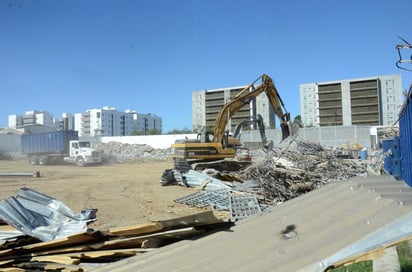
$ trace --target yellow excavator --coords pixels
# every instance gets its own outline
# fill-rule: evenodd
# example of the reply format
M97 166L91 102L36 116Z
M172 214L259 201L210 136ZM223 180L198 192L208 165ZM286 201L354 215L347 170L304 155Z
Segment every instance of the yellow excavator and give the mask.
M273 107L275 113L279 120L282 134L282 141L297 133L297 128L290 121L290 113L286 111L285 106L271 78L268 75L264 74L239 92L232 100L225 104L218 114L213 133L199 133L197 139L188 139L176 140L171 147L172 157L175 159L185 160L191 164L202 162L210 162L236 158L238 151L243 149L242 144L236 136L230 135L226 128L229 119L239 110L244 106L248 104L260 94L265 93ZM268 143L264 133L264 128L261 116L252 120L246 120L245 125L255 121L258 125L262 138L263 149L269 150L273 145ZM257 81L262 83L256 86Z

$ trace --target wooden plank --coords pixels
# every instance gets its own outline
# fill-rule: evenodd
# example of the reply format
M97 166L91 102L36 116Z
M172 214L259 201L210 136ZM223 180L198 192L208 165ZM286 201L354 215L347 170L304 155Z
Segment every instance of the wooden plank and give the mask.
M90 251L85 251L77 253L72 253L62 254L62 256L69 256L73 258L86 259L90 259L102 257L117 257L122 256L126 257L141 254L147 252L155 250L153 249L131 248L127 248L129 249L106 250Z
M192 215L166 220L159 221L131 226L122 227L109 229L108 231L103 231L103 233L108 235L125 236L134 236L147 234L157 232L162 230L180 227L195 226L223 223L227 221L225 221L219 217L217 212L212 211L204 211L206 212L197 213Z
M100 232L87 232L83 233L72 235L65 238L44 242L40 242L16 248L6 249L0 251L0 261L9 258L10 256L24 254L28 252L37 252L46 250L71 246L88 243L94 241L99 241L107 238L102 236Z
M83 246L71 247L55 249L35 253L31 253L31 256L55 255L70 256L77 257L75 256L80 256L83 254L92 254L92 252L96 252L96 254L100 254L97 252L104 252L104 250L95 250L91 251L89 246L85 245ZM147 252L152 250L153 249L133 248L130 248L126 249L110 250L110 252L123 251L135 251L141 253Z
M25 246L22 248L32 251L44 250L45 249L54 248L73 245L79 244L83 244L88 242L103 239L103 238L99 232L91 231L83 233L81 233L72 235L65 238L53 240L52 241L42 242L30 245Z
M140 247L144 241L158 237L169 237L187 235L193 235L198 232L198 231L193 228L187 228L179 230L163 232L129 238L120 239L118 238L107 241L105 239L102 241L94 240L87 236L79 235L69 237L67 242L65 238L56 243L50 242L42 242L18 248L4 250L0 252L0 264L5 264L15 259L23 257L29 258L31 256L42 256L46 254L58 254L72 252L79 252L95 250L107 249L130 248ZM73 244L68 241L78 241L83 242L83 244L70 245ZM56 249L52 247L56 245ZM70 247L62 247L68 245ZM95 243L89 243L95 241Z
M4 225L0 224L0 231L10 231L21 232L15 228L14 227L7 224Z
M184 228L176 230L173 230L156 233L141 236L131 237L125 238L113 239L99 243L89 245L91 249L99 250L108 249L130 248L135 247L141 247L142 243L148 240L155 239L165 240L172 239L179 240L199 234L203 232L202 230L198 230L193 227L187 227L189 228Z
M198 213L191 215L172 219L159 221L165 229L167 229L188 226L195 226L208 225L221 223L225 223L228 221L222 220L224 219L217 217L218 213L216 213L213 211L206 211L204 212Z
M147 234L157 232L163 230L164 226L159 222L152 222L150 223L142 224L131 226L121 227L109 229L108 231L103 231L103 233L108 235L123 236L134 236Z
M75 258L71 258L70 256L52 255L50 256L36 256L31 258L30 261L33 262L40 262L55 263L69 265L76 265L80 263L80 260Z
M198 230L193 226L198 226L227 223L221 219L212 211L208 211L169 220L151 222L149 223L109 229L105 232L93 231L72 235L68 237L56 240L36 243L4 250L0 250L0 264L6 264L18 259L25 261L31 260L41 262L51 262L68 265L76 263L72 258L89 258L120 257L117 255L134 255L139 253L134 249L140 247L140 252L144 251L143 247L155 248L160 246L168 240L179 240L202 233L205 230ZM23 262L27 264L31 262Z
M29 262L24 262L26 263L19 264L18 267L21 268L26 269L23 271L55 271L74 272L84 272L84 269L76 265L70 265L54 263L49 263Z
M2 268L1 271L4 272L27 272L27 270L19 268L18 268L12 267L14 268Z

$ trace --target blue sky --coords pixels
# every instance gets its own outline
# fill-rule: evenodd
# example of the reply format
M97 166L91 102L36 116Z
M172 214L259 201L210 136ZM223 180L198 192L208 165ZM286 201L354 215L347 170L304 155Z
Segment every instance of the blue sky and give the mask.
M207 1L185 0L174 1L160 0L0 0L0 91L2 95L0 102L0 127L7 126L9 114L22 114L29 110L45 110L59 118L63 112L74 113L110 105L120 111L132 109L140 113L153 113L163 118L163 132L175 129L191 128L191 95L193 91L247 85L263 73L272 77L292 118L300 113L298 84L391 74L402 74L403 89L408 89L412 81L412 73L396 68L395 63L399 58L395 46L402 43L398 35L412 43L412 32L409 13L412 8L412 1L354 0L339 1L325 0L300 1L294 0L211 0Z

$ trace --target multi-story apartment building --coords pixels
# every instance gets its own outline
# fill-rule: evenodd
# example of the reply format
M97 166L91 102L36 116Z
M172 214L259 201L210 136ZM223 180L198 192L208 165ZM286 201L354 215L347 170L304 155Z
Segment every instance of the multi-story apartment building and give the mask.
M192 92L192 124L194 132L211 131L214 129L217 116L219 112L225 104L232 100L236 94L237 94L247 86L241 86L237 87L233 87L209 90L197 91ZM227 125L227 130L233 132L236 126L243 121L250 119L258 114L262 116L266 128L274 128L275 124L274 111L265 93L260 94L248 104L243 107L232 116Z
M36 124L45 126L50 127L57 127L57 125L53 116L53 115L46 111L43 111L34 110L30 111L26 111L23 115L9 115L8 120L9 127L16 128L26 126L36 125Z
M140 114L135 111L129 110L122 112L117 111L115 108L108 107L104 107L101 109L90 109L85 112L75 115L75 126L81 136L127 136L136 131L145 133L154 130L161 132L162 130L162 119L154 114Z
M350 79L334 81L300 84L300 107L302 122L307 127L331 126L340 125L346 126L353 125L369 125L373 126L382 125L392 125L396 122L402 101L402 88L401 75L384 75L373 77Z
M76 126L75 129L79 131L79 135L84 136L121 136L130 135L133 126L132 121L131 115L124 112L120 112L110 107L104 107L101 109L89 109L79 114L75 115L75 122Z
M59 122L59 127L60 129L69 130L74 130L75 128L75 122L74 115L69 113L63 113L61 119L57 122Z
M131 115L132 115L133 123L133 131L141 132L146 133L146 132L155 131L162 132L162 119L154 114L148 113L150 114L140 114L134 111L128 110L125 112Z
M59 129L73 129L78 131L80 136L88 136L92 137L99 136L127 136L136 131L144 133L155 130L161 132L162 130L162 118L152 114L140 114L135 111L127 110L124 112L119 112L114 108L108 107L104 107L100 109L89 109L84 112L75 114L63 113L61 119L57 120L48 112L34 111L26 112L24 116L14 115L9 115L9 127L15 128L33 125L42 125Z

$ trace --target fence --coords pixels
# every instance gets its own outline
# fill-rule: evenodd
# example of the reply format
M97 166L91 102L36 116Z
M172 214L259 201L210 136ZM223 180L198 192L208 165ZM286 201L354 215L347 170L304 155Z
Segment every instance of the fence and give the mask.
M359 144L369 149L371 145L371 137L370 133L371 126L331 126L329 127L303 128L299 129L296 139L297 140L309 141L318 143L324 146L338 147L344 144ZM244 131L241 136L241 141L251 146L255 143L261 142L261 138L258 131ZM281 131L277 129L275 130L267 130L266 135L269 140L272 140L276 146L281 140ZM281 145L288 144L286 143L280 144Z

